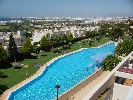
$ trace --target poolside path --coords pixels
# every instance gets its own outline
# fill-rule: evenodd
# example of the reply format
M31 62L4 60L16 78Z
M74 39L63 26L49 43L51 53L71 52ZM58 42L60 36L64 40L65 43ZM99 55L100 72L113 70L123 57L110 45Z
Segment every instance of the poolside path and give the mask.
M94 80L83 88L78 92L69 98L68 100L82 100L88 93L89 92L102 80L107 76L107 74L111 73L108 71L104 71L101 75Z

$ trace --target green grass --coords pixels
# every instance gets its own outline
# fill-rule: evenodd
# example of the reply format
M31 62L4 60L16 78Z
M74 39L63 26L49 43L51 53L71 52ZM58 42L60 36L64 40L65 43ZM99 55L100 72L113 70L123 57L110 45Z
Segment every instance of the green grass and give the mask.
M0 26L0 29L10 29L10 26Z
M13 67L5 69L0 69L1 70L4 72L4 77L2 78L0 78L0 93L1 95L3 91L4 92L6 89L10 88L15 85L26 79L26 78L31 76L39 69L32 66L32 65L36 63L40 63L44 64L53 58L57 56L59 56L63 53L61 53L45 52L43 56L39 55L39 59L25 59L20 63L22 63L29 66L28 68L14 69ZM67 49L64 51L69 52L70 52L80 49L80 45L83 48L88 48L92 46L89 46L87 42L83 44L84 43L82 43L77 42L73 44L70 49ZM103 44L109 41L110 39L106 37L107 38L101 38L100 42L94 41L92 44L93 47L94 45L95 44ZM28 72L27 76L23 73ZM62 49L62 46L59 48ZM63 52L63 50L60 51Z

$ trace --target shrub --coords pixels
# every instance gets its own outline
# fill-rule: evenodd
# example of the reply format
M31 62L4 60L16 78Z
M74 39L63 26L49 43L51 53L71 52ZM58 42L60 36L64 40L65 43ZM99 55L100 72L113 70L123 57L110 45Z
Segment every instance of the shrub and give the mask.
M109 70L109 71L113 70L120 61L117 56L113 55L110 55L106 57L102 62L102 69L105 71Z

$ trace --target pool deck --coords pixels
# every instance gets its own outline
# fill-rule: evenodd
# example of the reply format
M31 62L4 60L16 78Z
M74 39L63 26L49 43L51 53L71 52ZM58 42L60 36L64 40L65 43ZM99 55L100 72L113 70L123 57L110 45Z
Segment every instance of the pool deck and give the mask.
M87 85L78 92L69 98L68 100L82 100L94 87L102 80L111 72L108 71L104 71L101 75Z
M83 50L85 48L83 48L79 49L79 50L68 53L54 58L42 66L40 68L34 75L21 82L14 86L9 89L8 89L4 92L3 93L0 97L0 100L8 100L9 96L10 98L10 93L11 93L16 90L20 88L20 87L26 85L24 84L28 83L37 77L42 74L42 73L48 65L49 65L57 59L73 53L76 52ZM72 100L82 100L78 98L83 98L89 91L89 90L93 89L91 88L95 86L94 85L98 84L108 73L107 72L103 72L102 75L101 75L89 84L84 88L74 95L72 98L75 97L75 99L69 99ZM99 46L100 47L108 43L113 42L111 41L109 42L108 42L104 44ZM93 47L96 48L98 47Z

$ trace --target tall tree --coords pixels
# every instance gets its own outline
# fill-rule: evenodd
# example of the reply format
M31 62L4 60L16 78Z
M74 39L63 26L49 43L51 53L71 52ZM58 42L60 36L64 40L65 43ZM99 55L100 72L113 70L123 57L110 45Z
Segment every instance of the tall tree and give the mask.
M32 51L33 51L33 45L31 44L31 40L28 38L27 38L22 46L22 53L26 56L30 56Z
M118 39L119 36L123 36L124 32L123 31L119 26L114 26L116 27L113 27L111 31L109 33L110 37L111 35L112 40Z
M43 48L47 46L49 46L49 41L45 36L45 35L41 38L40 42L40 46Z
M18 50L13 37L12 32L9 37L9 41L8 50L11 62L12 61L15 61L18 57ZM15 60L13 60L13 59L14 59Z
M71 33L69 33L67 37L68 42L69 41L72 41L73 39L73 34Z
M7 63L8 59L8 57L5 50L4 51L4 46L3 48L2 44L0 44L0 68L4 68Z
M107 32L108 34L108 29L104 28L101 28L98 33L99 33L100 36L106 35Z
M22 36L26 36L26 38L28 38L32 37L32 34L27 32L26 31L23 35L22 33Z

